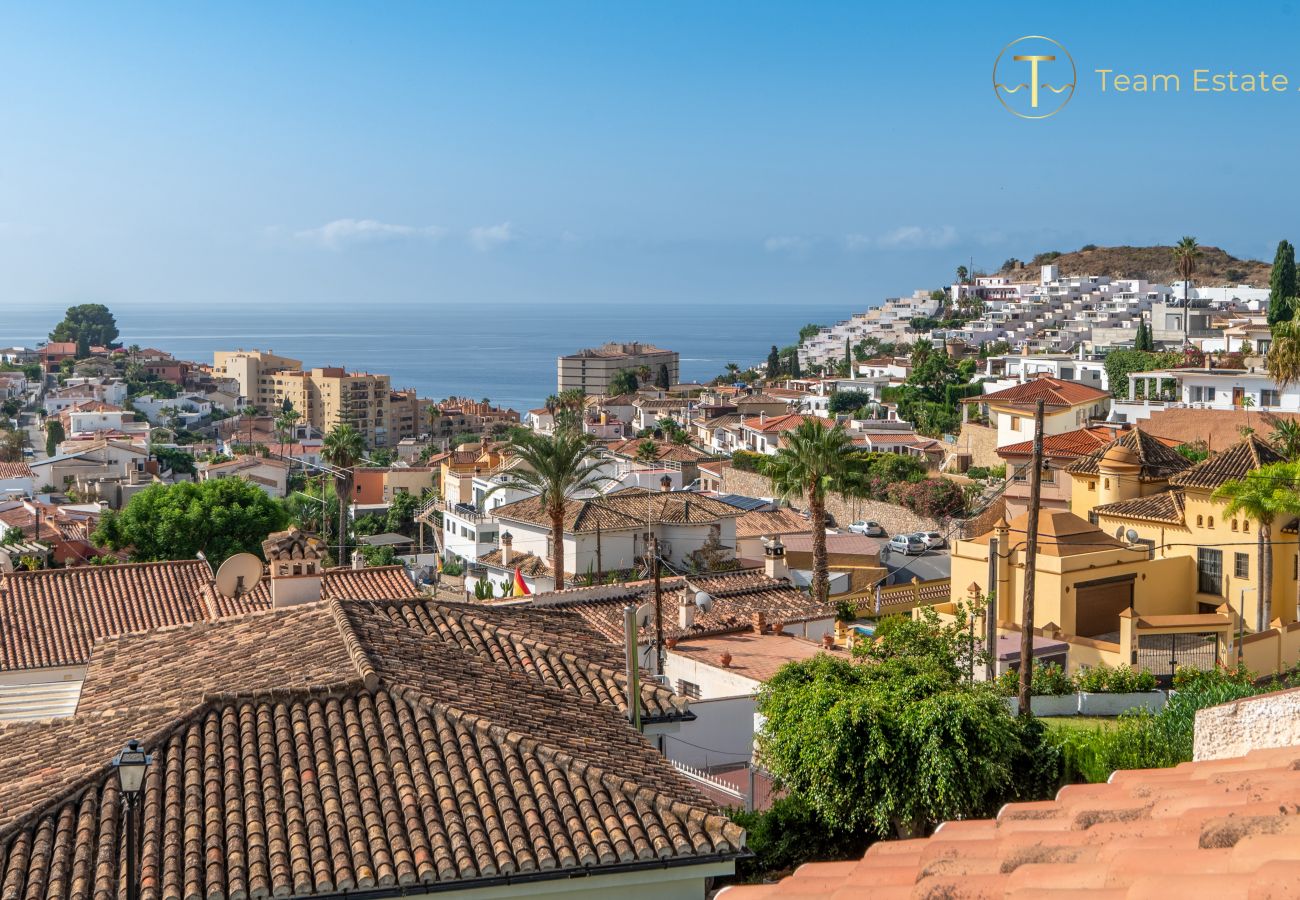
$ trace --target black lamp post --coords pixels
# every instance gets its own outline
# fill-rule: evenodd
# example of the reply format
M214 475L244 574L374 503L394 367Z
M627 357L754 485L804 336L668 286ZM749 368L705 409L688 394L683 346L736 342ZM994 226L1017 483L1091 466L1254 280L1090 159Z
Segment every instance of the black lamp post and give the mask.
M126 857L126 878L127 900L139 900L138 862L139 850L137 846L138 825L136 821L136 810L143 785L146 770L152 761L152 756L148 754L137 740L131 739L113 759L112 764L117 772L125 811Z

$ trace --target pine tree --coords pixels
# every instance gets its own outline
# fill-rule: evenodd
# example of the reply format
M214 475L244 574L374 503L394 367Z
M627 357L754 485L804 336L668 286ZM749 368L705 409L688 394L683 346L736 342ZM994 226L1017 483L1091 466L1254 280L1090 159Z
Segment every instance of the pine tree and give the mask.
M666 364L661 364L657 373L655 383L657 387L664 390L668 390L671 386L670 374Z
M1140 351L1154 351L1154 342L1150 327L1145 320L1141 320L1138 326L1134 344L1134 349Z
M1294 246L1288 241L1283 240L1279 242L1270 276L1270 296L1267 314L1267 320L1270 326L1292 319L1294 314L1294 304L1297 293L1297 275Z
M778 349L776 345L772 345L767 360L766 376L770 379L774 379L778 377L780 373L780 359Z

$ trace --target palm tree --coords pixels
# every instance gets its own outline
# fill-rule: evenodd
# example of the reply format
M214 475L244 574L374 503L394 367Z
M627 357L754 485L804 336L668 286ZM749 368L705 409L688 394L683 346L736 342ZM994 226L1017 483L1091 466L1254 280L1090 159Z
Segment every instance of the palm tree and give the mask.
M737 379L741 368L735 362L728 362L725 366L725 371L729 379L733 382Z
M855 495L862 493L862 480L854 457L852 440L841 424L829 427L820 418L806 418L799 426L787 435L786 443L768 463L766 473L771 480L774 491L784 498L806 497L813 531L813 575L811 589L813 597L824 604L829 600L829 578L826 544L826 498L828 494Z
M364 454L365 446L363 436L349 424L338 424L326 435L322 448L322 457L338 471L334 474L339 503L338 562L344 564L347 514L347 506L351 497L352 470Z
M1296 492L1298 469L1294 463L1274 463L1249 472L1242 478L1225 483L1214 492L1213 498L1229 501L1221 516L1226 519L1242 514L1257 521L1258 585L1259 610L1256 625L1257 632L1266 629L1272 618L1273 545L1271 539L1271 527L1277 517L1300 515L1300 497ZM1296 591L1300 598L1300 585Z
M1270 436L1270 441L1288 461L1295 461L1300 455L1300 421L1293 419L1278 419Z
M290 442L286 439L292 434L293 429L300 417L298 412L290 406L278 415L275 421L275 426L280 445L280 456L285 457L285 444Z
M553 415L560 405L559 397L554 394L550 394L546 399L544 405L548 412Z
M252 435L255 417L258 411L256 406L250 404L243 407L241 411L246 420L248 441L247 442L251 452L253 441Z
M551 561L555 590L564 588L564 522L567 502L584 493L598 492L609 479L598 474L601 463L591 452L590 438L582 432L569 429L560 430L551 435L542 435L518 427L509 434L507 452L519 462L487 496L500 490L513 489L535 494L546 511L551 523Z
M1266 355L1265 362L1268 373L1280 386L1285 387L1300 381L1300 320L1287 320L1275 324L1272 329L1272 342Z
M635 456L635 460L644 464L651 464L658 460L659 447L653 439L645 439L638 444Z
M438 422L442 414L440 407L434 403L430 403L425 408L426 421L429 427L429 435L432 438Z
M1183 283L1183 301L1184 345L1189 344L1188 335L1189 325L1188 292L1189 284L1196 270L1198 259L1203 255L1195 237L1183 236L1174 247L1172 251L1175 264Z
M1246 428L1253 430L1250 425L1250 410L1255 407L1255 402L1251 394L1243 394L1240 405L1246 412Z

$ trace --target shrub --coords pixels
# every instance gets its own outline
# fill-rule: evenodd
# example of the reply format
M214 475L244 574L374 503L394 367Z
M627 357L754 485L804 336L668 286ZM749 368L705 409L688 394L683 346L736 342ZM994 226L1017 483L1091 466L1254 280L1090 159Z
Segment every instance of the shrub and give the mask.
M443 562L442 574L449 576L461 576L464 572L464 565L458 560L451 560Z
M733 452L731 459L733 465L737 470L765 474L768 457L763 454L750 451L738 450Z
M860 857L870 842L870 836L862 830L837 829L829 827L806 801L798 795L788 795L776 799L768 810L762 812L735 810L729 812L730 818L747 831L747 846L754 856L736 861L736 879L742 881L758 881L786 874L806 862L850 859Z
M1089 693L1129 693L1155 690L1157 685L1155 677L1146 669L1138 671L1126 666L1111 667L1103 663L1095 666L1081 668L1073 680L1078 690Z
M1036 696L1062 696L1075 692L1074 682L1059 665L1053 663L1044 665L1035 665L1032 671L1031 693ZM997 677L997 688L1003 695L1011 697L1017 696L1019 688L1019 671L1010 670Z

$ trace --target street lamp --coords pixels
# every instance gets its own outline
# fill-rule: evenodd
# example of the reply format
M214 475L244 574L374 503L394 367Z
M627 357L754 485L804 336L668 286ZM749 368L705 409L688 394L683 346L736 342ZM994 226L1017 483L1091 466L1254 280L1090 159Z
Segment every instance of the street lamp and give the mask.
M147 767L152 763L152 756L146 753L139 741L132 739L111 761L117 772L125 812L127 900L139 900L139 889L137 869L139 852L137 846L139 829L136 820L136 810Z

